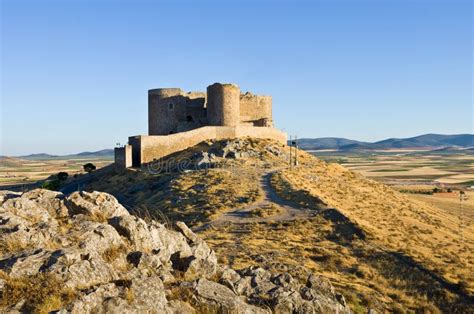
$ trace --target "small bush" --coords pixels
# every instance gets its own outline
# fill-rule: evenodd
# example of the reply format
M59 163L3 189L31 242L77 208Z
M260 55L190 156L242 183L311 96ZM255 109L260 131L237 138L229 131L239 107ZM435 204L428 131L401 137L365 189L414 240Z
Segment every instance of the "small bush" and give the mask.
M60 181L66 181L69 175L67 172L59 172L57 175L57 179Z
M57 191L59 189L60 185L60 183L58 179L54 179L56 180L51 180L44 182L41 186L41 188L50 190L55 191Z
M95 170L96 170L96 166L94 164L90 163L87 163L83 165L84 172L85 171L87 172L90 173Z

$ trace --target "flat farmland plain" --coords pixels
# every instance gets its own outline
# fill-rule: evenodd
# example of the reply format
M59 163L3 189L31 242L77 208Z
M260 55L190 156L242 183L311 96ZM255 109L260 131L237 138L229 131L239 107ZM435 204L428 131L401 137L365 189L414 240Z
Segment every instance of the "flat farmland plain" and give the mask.
M342 152L340 151L311 151L312 154L328 162L336 162L367 177L392 185L414 185L418 184L441 185L445 184L450 185L469 186L474 185L474 151L470 150L444 150L434 151L412 150L385 150L381 151Z
M30 184L47 178L60 172L67 172L71 176L78 174L84 173L83 165L90 162L94 164L98 169L107 165L108 165L114 161L111 157L62 158L40 159L31 160L12 157L0 157L0 187L12 186L26 184Z

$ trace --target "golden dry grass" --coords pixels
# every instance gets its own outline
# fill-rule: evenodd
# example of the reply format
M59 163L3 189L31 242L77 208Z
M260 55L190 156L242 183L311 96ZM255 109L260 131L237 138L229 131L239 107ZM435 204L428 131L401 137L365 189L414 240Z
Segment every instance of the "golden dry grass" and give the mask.
M293 190L302 190L323 201L329 207L336 208L353 222L359 226L377 243L395 251L403 252L409 255L429 269L438 273L448 281L454 283L468 278L474 280L472 271L474 266L474 227L472 223L466 224L462 237L458 230L461 222L458 217L421 202L414 201L402 194L382 184L365 178L348 170L337 164L325 164L308 154L302 153L302 166L292 170L285 170L277 175L278 180L290 185Z
M268 206L260 206L256 208L251 209L250 211L246 212L246 215L252 217L257 217L266 218L278 215L282 213L282 208L275 204L271 204Z
M25 302L21 309L26 312L45 313L61 309L75 298L75 293L71 290L63 288L62 284L54 275L50 274L39 273L33 276L17 277L11 277L3 272L0 272L0 279L5 280L5 285L0 296L0 306L4 308L16 305L20 301L24 300Z
M7 238L2 238L0 241L0 256L10 253L15 253L23 250L27 248L27 244L19 240L14 238L9 237Z
M152 174L132 172L121 174L108 175L101 180L87 187L91 190L98 190L126 197L125 203L130 209L135 208L139 211L144 208L153 217L160 213L172 221L182 220L191 225L201 224L216 217L227 210L236 206L253 203L263 196L258 185L258 172L252 170L242 171L217 168L178 173ZM140 188L137 192L129 188L137 184Z
M123 245L119 245L115 246L112 246L108 248L102 253L102 257L107 263L111 263L115 261L118 257L126 253L126 247Z

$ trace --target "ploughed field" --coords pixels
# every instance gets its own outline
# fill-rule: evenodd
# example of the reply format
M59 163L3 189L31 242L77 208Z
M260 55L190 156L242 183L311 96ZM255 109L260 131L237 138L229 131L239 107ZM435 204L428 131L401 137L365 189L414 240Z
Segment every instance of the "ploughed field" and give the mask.
M468 312L474 304L474 207L469 199L461 212L456 210L456 201L447 197L438 202L430 195L402 193L389 186L368 178L357 171L347 170L346 165L354 169L355 159L360 158L359 166L368 171L370 161L362 162L362 156L350 157L351 161L342 166L333 162L327 163L304 151L298 151L299 166L289 168L289 148L270 141L247 139L204 143L139 170L129 170L119 173L108 173L95 179L86 189L110 192L134 214L164 222L183 220L208 242L221 262L237 269L255 265L274 271L286 271L302 282L311 272L326 276L343 296L352 310L358 313L366 313L368 309L397 312L422 310L432 312ZM433 169L444 168L437 158L408 156L406 160L416 162L418 168L423 168L419 160L431 160ZM464 156L448 172L460 171L460 167L468 164L469 156ZM387 156L381 156L378 170L383 170L392 165ZM391 156L401 164L404 158ZM397 173L400 171L378 171L378 173ZM434 197L443 198L438 192Z

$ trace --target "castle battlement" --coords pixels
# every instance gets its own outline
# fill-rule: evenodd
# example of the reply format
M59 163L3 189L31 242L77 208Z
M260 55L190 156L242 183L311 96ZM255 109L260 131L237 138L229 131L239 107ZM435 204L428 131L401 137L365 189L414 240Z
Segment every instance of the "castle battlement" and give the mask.
M286 134L273 128L272 111L272 96L256 95L249 92L241 93L239 86L232 84L215 83L207 87L206 92L185 92L179 88L167 88L149 89L148 94L148 135L142 135L129 137L129 144L122 149L116 149L116 163L117 167L125 168L130 166L130 159L134 167L138 167L144 164L178 151L188 148L206 140L233 138L247 136L274 139L286 145Z

